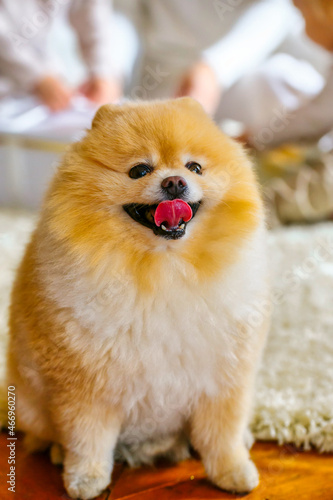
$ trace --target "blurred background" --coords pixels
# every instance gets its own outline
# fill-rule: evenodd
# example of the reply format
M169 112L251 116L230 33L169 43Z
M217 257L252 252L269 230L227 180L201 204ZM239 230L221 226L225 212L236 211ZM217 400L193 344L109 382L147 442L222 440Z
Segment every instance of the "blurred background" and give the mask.
M107 102L119 103L126 99L155 99L188 95L198 100L226 133L243 142L249 149L256 163L268 209L270 226L333 219L333 205L333 0L183 0L74 0L0 0L0 207L36 209L40 205L46 186L68 144L83 134L98 107Z

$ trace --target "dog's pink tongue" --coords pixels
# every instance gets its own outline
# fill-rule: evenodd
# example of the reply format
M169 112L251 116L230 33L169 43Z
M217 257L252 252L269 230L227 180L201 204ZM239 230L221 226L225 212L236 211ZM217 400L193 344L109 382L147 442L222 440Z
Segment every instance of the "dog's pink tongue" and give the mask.
M181 219L185 222L189 221L192 217L192 210L190 206L184 201L180 199L173 199L175 200L165 201L161 202L157 207L154 216L155 223L158 227L163 223L167 223L167 228L176 228L179 226Z

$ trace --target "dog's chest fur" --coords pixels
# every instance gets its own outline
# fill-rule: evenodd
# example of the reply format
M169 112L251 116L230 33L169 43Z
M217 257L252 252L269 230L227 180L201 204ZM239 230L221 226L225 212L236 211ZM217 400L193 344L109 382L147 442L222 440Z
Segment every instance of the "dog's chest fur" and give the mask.
M48 286L53 298L61 307L70 308L79 328L72 328L67 337L69 348L73 350L82 345L82 334L87 337L83 340L88 349L83 353L81 347L78 352L90 369L95 372L113 403L121 404L125 408L127 419L124 435L146 422L148 436L161 428L172 433L191 410L191 406L202 393L215 394L224 386L226 390L232 385L233 373L239 362L239 350L247 340L239 337L239 324L246 322L254 297L263 291L263 267L254 251L256 244L251 251L244 252L244 256L224 277L196 286L177 274L170 276L167 285L153 293L139 293L134 283L128 276L120 275L99 287L93 289L86 277L77 278L74 286L70 286L66 293L59 293L55 282L51 279ZM152 429L149 423L157 428Z

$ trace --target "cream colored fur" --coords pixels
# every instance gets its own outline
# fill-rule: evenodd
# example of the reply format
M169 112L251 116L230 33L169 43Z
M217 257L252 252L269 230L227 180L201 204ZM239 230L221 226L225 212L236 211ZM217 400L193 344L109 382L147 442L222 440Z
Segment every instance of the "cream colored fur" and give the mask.
M64 482L69 496L87 499L97 495L109 484L115 449L133 465L143 462L150 463L155 455L164 454L177 461L188 456L186 435L201 455L209 477L221 488L238 492L251 491L258 483L258 474L245 445L254 379L267 328L268 318L261 318L254 326L253 315L258 303L268 299L265 248L265 231L261 205L249 164L239 147L216 130L198 107L187 100L178 103L143 104L124 109L122 119L131 125L131 119L157 121L156 114L166 113L164 134L173 136L175 127L184 133L176 116L188 116L206 124L208 137L214 137L210 145L202 140L202 161L207 169L206 178L201 179L183 168L165 163L147 181L140 195L148 203L154 203L160 195L160 181L169 175L181 174L188 181L190 201L204 200L197 215L188 225L186 236L179 241L165 240L129 218L122 208L128 197L134 203L136 194L116 186L114 200L102 215L106 222L100 227L95 224L95 211L79 232L72 223L79 213L75 205L67 210L68 223L59 223L58 214L73 202L64 190L75 177L70 162L90 162L81 152L74 153L56 177L45 204L41 219L22 263L14 289L11 312L11 337L9 361L9 381L17 387L18 415L21 428L33 438L56 444L52 446L52 461L59 464L64 451ZM76 185L74 194L82 205L82 220L91 196L100 196L98 181L83 172L84 184ZM231 171L229 185L224 184L218 170L227 156L242 164L240 170ZM177 146L170 156L178 164L191 153L191 131L186 147ZM235 224L212 215L220 207L235 211ZM124 228L111 245L103 232L118 227ZM102 254L88 248L98 228ZM102 132L98 120L90 135L98 146ZM200 249L211 252L209 256L193 261ZM205 154L210 148L216 149L219 162ZM203 234L209 223L213 227L210 242ZM153 153L160 162L158 145ZM114 120L112 109L107 120ZM77 241L87 229L87 236ZM134 181L135 190L140 184ZM203 243L198 240L202 233Z

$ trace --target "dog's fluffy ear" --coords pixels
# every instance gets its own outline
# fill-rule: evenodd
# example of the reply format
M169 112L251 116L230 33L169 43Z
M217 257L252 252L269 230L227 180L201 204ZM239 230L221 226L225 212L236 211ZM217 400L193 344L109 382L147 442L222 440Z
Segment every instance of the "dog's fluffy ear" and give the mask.
M113 116L114 116L118 113L119 109L119 105L111 104L105 104L98 109L93 119L92 124L92 128L94 128L99 125L111 120Z

